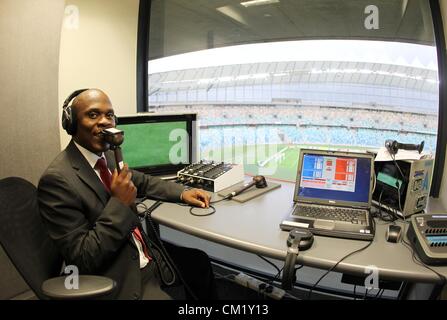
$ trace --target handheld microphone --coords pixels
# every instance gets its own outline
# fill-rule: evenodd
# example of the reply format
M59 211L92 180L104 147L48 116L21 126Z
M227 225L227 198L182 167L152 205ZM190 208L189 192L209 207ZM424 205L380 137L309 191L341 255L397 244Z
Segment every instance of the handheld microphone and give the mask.
M110 149L113 150L115 160L116 168L119 174L124 165L122 151L120 146L124 140L124 131L114 128L110 128L102 130L101 134L105 142L109 144ZM139 213L134 202L130 207L135 213L141 217L145 217L145 213Z
M119 174L124 164L123 161L123 157L120 145L123 143L124 139L124 131L114 128L110 128L102 130L102 136L105 142L109 144L111 150L113 150L115 158L116 166Z
M259 176L254 176L252 182L244 184L243 186L227 195L225 198L230 199L235 196L241 193L255 185L256 185L256 188L263 188L267 187L267 183L264 176L258 175Z
M394 140L386 140L385 145L385 146L391 155L393 155L397 153L399 149L408 150L417 150L419 154L421 153L424 147L424 141L422 141L419 145L413 144L407 144L399 143L398 141Z

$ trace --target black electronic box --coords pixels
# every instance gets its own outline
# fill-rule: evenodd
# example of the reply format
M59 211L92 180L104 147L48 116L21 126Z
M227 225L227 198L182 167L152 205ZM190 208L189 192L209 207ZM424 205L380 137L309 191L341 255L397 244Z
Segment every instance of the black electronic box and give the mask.
M411 217L410 225L407 234L407 236L413 248L423 262L429 265L447 265L447 214L443 213L436 214L418 214Z

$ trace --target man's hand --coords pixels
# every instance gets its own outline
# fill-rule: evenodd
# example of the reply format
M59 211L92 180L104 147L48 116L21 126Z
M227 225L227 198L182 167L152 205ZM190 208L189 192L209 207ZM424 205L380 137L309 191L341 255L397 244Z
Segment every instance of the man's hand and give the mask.
M116 169L114 171L112 176L111 187L111 195L119 199L122 203L126 205L130 205L134 203L136 199L137 190L133 183L131 179L132 175L128 168L128 164L125 164L119 175Z
M185 203L199 207L205 208L209 208L210 197L208 193L201 189L189 189L191 190L187 190L183 191L182 195L182 199Z

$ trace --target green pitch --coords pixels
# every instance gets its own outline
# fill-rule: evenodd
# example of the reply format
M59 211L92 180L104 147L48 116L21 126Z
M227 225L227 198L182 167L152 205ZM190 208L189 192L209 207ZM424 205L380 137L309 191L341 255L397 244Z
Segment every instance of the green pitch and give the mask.
M223 151L217 150L206 150L201 153L201 159L212 160L219 162L222 161L229 163L243 163L245 173L255 175L259 174L282 180L294 181L296 177L299 153L300 149L303 148L334 149L334 146L322 145L290 145L280 144L278 145L262 145L236 146L224 148ZM352 151L352 146L336 146L337 149L346 149L350 148ZM359 151L367 148L356 147Z

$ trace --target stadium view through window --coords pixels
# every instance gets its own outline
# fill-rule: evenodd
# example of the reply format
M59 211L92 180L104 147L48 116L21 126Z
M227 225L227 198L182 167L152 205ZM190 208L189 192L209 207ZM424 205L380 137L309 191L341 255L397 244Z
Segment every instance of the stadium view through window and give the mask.
M438 81L436 50L427 1L369 1L264 1L260 4L247 6L238 1L221 1L199 8L200 1L189 2L172 0L164 2L162 11L160 1L153 1L151 12L163 12L163 19L151 19L149 43L148 80L148 110L160 112L197 112L199 120L199 142L201 159L239 163L244 163L245 173L260 174L286 180L295 180L299 148L308 147L350 149L369 149L383 147L386 139L415 144L425 141L425 151L434 153L436 148L438 115ZM317 8L321 25L302 16ZM189 12L180 21L177 15L185 10Z

